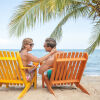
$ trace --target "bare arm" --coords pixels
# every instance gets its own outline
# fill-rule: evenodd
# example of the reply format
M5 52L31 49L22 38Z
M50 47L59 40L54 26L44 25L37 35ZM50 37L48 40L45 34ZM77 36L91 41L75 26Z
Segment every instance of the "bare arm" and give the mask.
M33 54L27 54L28 61L39 62L39 63L47 59L48 59L49 56L53 55L56 51L56 49L53 49L50 53L40 58L36 58L38 57L31 55Z
M46 60L43 64L44 66L44 64L50 66L52 66L54 61L54 55L51 56L51 57ZM42 66L42 65L41 64L41 66Z
M42 74L46 71L53 66L54 59L54 55L51 56L53 57L48 58L41 66L39 69L39 74Z

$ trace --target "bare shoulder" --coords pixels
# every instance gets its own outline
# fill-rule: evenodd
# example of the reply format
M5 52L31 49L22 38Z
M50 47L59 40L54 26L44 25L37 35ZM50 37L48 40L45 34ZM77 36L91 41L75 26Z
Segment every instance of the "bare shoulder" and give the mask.
M26 58L30 57L29 58L33 55L32 54L24 51L20 53L21 56Z
M30 53L27 53L27 56L34 56Z
M65 53L64 51L57 51L56 54Z
M21 57L23 57L27 56L27 53L26 52L22 52L20 53Z

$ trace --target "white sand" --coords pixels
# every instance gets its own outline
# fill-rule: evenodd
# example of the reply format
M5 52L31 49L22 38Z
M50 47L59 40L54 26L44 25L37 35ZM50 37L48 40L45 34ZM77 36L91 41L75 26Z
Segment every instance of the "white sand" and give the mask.
M48 89L46 88L42 88L41 79L42 78L38 78L37 87L37 89L34 89L32 86L31 88L25 95L21 100L100 100L100 76L84 76L81 81L81 83L87 90L90 94L91 95L88 95L84 93L79 89L77 88L73 85L74 86L70 86L54 87L53 89L55 93L56 96L53 95L49 93ZM12 86L14 87L5 88L5 86L1 87L0 88L0 100L17 100L17 98L23 89L23 87L16 87Z

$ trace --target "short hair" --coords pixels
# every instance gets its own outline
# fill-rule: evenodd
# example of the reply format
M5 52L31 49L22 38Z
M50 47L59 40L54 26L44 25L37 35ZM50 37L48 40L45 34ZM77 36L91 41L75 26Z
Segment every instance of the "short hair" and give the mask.
M52 48L56 47L56 41L52 38L47 38L45 41L45 42L47 46L47 47L51 47Z

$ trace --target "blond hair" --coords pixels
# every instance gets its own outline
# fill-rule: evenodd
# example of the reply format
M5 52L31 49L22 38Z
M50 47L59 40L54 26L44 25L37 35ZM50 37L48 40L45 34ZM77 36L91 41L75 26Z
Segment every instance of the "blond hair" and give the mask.
M34 41L30 38L25 38L22 42L22 46L20 51L18 52L21 52L24 48L25 50L25 45L32 43Z

